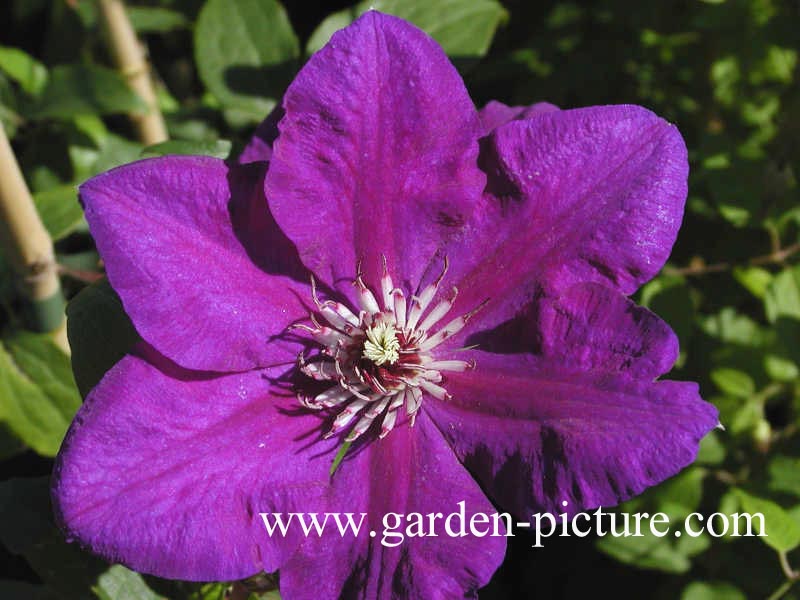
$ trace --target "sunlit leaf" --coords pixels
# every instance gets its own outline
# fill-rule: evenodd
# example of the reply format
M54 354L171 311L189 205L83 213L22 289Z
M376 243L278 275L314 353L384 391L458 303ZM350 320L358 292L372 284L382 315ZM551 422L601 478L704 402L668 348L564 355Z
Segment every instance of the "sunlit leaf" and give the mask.
M451 57L465 58L482 56L487 52L499 24L508 16L502 5L494 0L443 0L435 2L428 0L367 0L351 8L332 14L324 20L311 36L305 48L309 54L318 50L327 42L335 31L348 25L360 15L371 9L397 16L409 21L425 31L435 39Z
M98 577L97 582L93 589L97 597L101 600L163 600L162 596L158 595L149 588L141 575L126 568L121 565L115 565Z
M744 511L752 515L760 514L764 516L766 535L758 539L779 552L789 552L800 545L800 525L779 505L769 500L752 495L740 489L736 491Z
M733 270L733 274L737 281L741 284L756 297L763 299L765 295L768 286L772 280L772 274L765 269L758 267L739 267Z
M766 289L765 300L765 308L768 319L774 323L780 317L788 317L800 320L800 264L790 268L785 269L775 276L770 284Z
M164 33L178 29L186 28L190 24L182 13L162 7L134 6L129 6L127 10L128 15L135 29L141 33Z
M142 151L142 157L148 157L172 155L203 155L212 156L217 158L226 159L230 153L232 145L230 141L226 140L202 141L176 140L169 141L146 147Z
M283 7L275 0L207 0L199 14L195 30L195 57L200 76L208 89L224 107L237 110L247 114L252 121L259 121L265 117L287 85L297 66L295 62L299 55L299 43Z
M707 534L696 537L685 535L676 538L671 531L666 537L655 537L646 524L641 530L642 536L616 537L609 535L598 539L596 546L599 550L612 557L620 562L645 569L650 569L677 574L689 571L692 557L705 551L711 543Z
M748 374L738 370L729 368L720 368L712 371L710 375L712 380L721 391L735 397L748 398L752 396L755 392L755 384L752 378Z
M744 593L730 583L722 582L703 582L697 581L689 584L684 590L681 596L681 600L748 600Z
M52 341L49 336L26 333L18 333L2 338L0 345L0 420L21 440L42 455L53 456L58 450L67 428L80 404L80 400L67 357Z
M53 118L69 118L80 115L144 112L148 109L143 101L130 90L122 76L110 69L98 66L77 64L56 66L51 72L49 79L37 102L26 112L27 116L32 119Z
M0 70L19 84L24 91L33 96L38 95L47 83L48 74L45 66L30 55L20 49L0 46Z
M769 489L773 491L791 494L800 497L800 458L777 455L772 458L769 464L768 470L769 476Z
M84 222L82 209L78 201L76 188L70 184L35 194L34 201L45 226L53 239L57 241L68 235Z

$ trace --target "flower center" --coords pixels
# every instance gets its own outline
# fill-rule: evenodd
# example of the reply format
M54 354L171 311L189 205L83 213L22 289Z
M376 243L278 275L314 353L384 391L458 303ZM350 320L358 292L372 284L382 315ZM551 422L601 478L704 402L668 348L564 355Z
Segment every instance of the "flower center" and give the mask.
M443 271L437 279L416 295L407 296L401 289L394 286L385 263L378 294L366 286L359 271L353 283L358 291L358 311L331 300L320 301L312 278L312 297L317 310L309 316L312 325L299 324L292 327L307 331L319 352L307 358L303 353L298 358L298 366L303 373L318 381L329 381L335 383L315 396L298 395L299 402L311 409L332 409L339 411L326 437L335 435L353 424L345 440L349 443L361 436L376 422L380 423L380 438L385 437L395 426L399 413L403 408L412 425L426 395L444 401L451 397L443 386L443 372L458 372L475 367L472 361L437 359L434 355L438 346L463 329L467 322L483 305L466 314L438 325L450 310L457 294L455 286L449 296L434 302L449 264L445 258Z
M366 330L366 340L364 344L362 356L380 366L387 363L392 364L396 363L399 358L400 343L397 337L395 326L388 322L381 322L374 326L370 327Z

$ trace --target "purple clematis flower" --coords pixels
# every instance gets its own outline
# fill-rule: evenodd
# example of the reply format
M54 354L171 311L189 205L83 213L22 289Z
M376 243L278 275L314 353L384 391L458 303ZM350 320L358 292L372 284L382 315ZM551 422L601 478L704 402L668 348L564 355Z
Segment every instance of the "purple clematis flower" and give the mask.
M67 534L103 557L146 573L188 580L231 580L278 569L284 598L448 598L474 595L502 563L504 537L415 537L392 549L371 536L386 513L452 513L463 501L467 515L494 512L493 503L523 520L540 511L558 512L616 504L671 476L695 459L699 440L717 424L717 411L699 398L697 384L655 380L671 368L679 350L676 337L664 322L626 297L657 273L668 256L681 222L687 179L686 148L676 128L641 107L616 105L563 111L545 103L526 109L492 103L478 114L454 68L434 41L406 21L369 11L310 59L285 94L280 110L264 123L238 165L204 157L167 157L137 162L95 177L80 188L81 201L109 277L144 342L111 370L88 396L64 442L55 471L53 493L57 514ZM361 535L266 535L259 512L367 512ZM345 440L353 443L332 476L330 467Z

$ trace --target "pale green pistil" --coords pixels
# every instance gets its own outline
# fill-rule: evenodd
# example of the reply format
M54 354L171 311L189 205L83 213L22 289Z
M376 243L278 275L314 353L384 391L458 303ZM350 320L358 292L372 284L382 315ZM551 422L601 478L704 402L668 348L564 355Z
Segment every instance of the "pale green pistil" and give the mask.
M397 337L394 325L385 322L381 322L367 329L366 334L367 339L364 343L363 352L362 356L380 366L387 364L395 364L399 359L400 342Z

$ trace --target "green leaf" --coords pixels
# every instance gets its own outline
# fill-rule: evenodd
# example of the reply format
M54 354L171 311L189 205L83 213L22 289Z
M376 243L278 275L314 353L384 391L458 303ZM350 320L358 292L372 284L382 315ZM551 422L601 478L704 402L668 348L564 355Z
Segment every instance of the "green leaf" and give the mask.
M731 307L725 307L717 314L708 316L701 321L700 326L703 331L723 344L730 345L738 345L750 347L760 347L767 341L767 331L749 317L738 313Z
M324 46L335 31L348 25L367 10L373 9L400 17L412 23L432 36L450 57L465 58L482 57L488 50L497 28L507 17L505 9L495 0L442 0L434 2L427 0L365 0L354 7L332 14L323 21L311 36L305 50L310 54Z
M764 419L763 404L752 398L745 398L729 396L717 396L709 400L719 409L721 422L726 429L727 433L734 436L742 435L756 430Z
M787 514L800 526L800 504L797 504L787 510Z
M203 119L185 115L167 115L168 126L171 136L176 139L211 142L220 138L219 131L210 123Z
M745 227L750 221L752 214L750 207L746 207L736 204L726 204L721 202L718 207L720 215L736 227Z
M57 241L67 236L84 222L82 209L78 201L76 188L70 184L34 194L34 201L38 212L44 224L54 241Z
M766 290L764 301L767 318L774 323L779 317L788 317L800 320L800 265L796 265L792 268L786 268L775 276Z
M724 461L726 454L726 446L721 442L717 431L711 431L701 440L698 453L697 460L697 464L714 465L720 464Z
M69 130L68 145L68 153L71 160L74 180L79 181L84 181L95 174L106 171L117 166L131 162L140 158L142 145L108 131L98 117L86 115L73 118L75 129Z
M681 600L747 600L745 594L731 584L726 582L692 582L682 591Z
M63 535L54 524L50 496L49 478L11 479L0 483L0 514L4 515L0 523L0 541L11 553L23 556L47 587L55 591L60 599L88 599L93 597L90 590L98 575L108 567L103 562L86 554L76 545L67 544Z
M73 181L84 181L94 174L94 166L101 154L100 148L105 144L110 134L102 119L96 115L79 115L72 119L71 127L66 127L67 135L66 134L67 151L72 167Z
M684 573L690 570L692 557L705 551L711 543L707 535L693 537L686 535L677 538L671 534L664 537L657 537L652 534L648 525L643 521L641 530L642 536L616 537L608 535L597 540L596 546L599 550L625 564L629 564L640 568L657 570L669 573Z
M138 143L130 141L120 136L110 133L100 148L99 158L92 166L93 174L106 171L117 166L131 162L139 158L141 153L142 145Z
M800 497L800 458L791 457L780 455L776 455L771 460L768 467L769 481L768 486L771 491L791 494Z
M752 378L748 374L738 370L729 368L719 368L712 371L710 374L711 379L721 391L735 397L742 398L750 398L755 392L755 384Z
M758 75L754 83L761 83L758 79L762 78L767 80L785 84L789 84L792 82L795 69L798 62L798 53L795 49L776 46L772 45L769 49L763 63L762 68L757 71ZM753 71L751 78L755 73Z
M782 508L772 501L754 496L737 488L736 493L744 511L751 515L762 514L765 522L766 536L758 538L764 543L779 552L789 552L800 545L800 525Z
M737 96L736 92L741 78L741 71L737 57L729 55L715 61L711 66L710 74L714 87L714 95L719 102L725 106L729 106L733 104Z
M127 12L131 22L137 32L144 33L166 33L171 31L188 27L189 23L185 16L181 13L176 11L161 7L132 6L127 8Z
M650 309L666 321L678 335L682 349L687 347L693 330L694 314L694 308L689 289L684 279L662 275L653 280L642 288L641 304Z
M141 113L147 110L146 104L130 90L122 77L115 71L99 66L76 64L56 66L51 72L48 83L40 97L26 115L32 119L53 118L70 118L80 115L126 113Z
M76 382L81 394L85 396L100 380L107 371L130 351L139 338L118 297L107 281L103 280L85 288L67 304L67 330L72 352L72 366Z
M784 382L791 382L797 379L800 375L800 370L796 364L791 360L787 358L773 354L767 354L764 358L764 368L769 377L774 380Z
M86 136L98 147L102 145L108 137L109 133L108 129L102 119L96 115L78 115L73 119L73 123L77 131Z
M98 577L97 584L92 588L99 600L160 600L164 597L158 595L149 588L141 575L126 568L121 565L115 565Z
M669 516L671 521L677 521L686 517L698 508L702 499L703 483L705 475L705 469L690 467L658 486L654 491L658 509L656 512L664 512Z
M227 140L203 141L175 140L168 141L146 147L142 150L141 157L148 157L174 155L206 155L216 157L222 159L227 159L230 153L232 143Z
M23 120L19 115L19 114L7 106L0 103L0 123L5 128L7 136L12 140L16 134L18 126L22 124Z
M80 397L77 392L67 356L53 343L49 336L26 333L19 333L2 339L0 346L0 418L15 435L41 455L55 456L72 418L80 405Z
M733 271L734 278L757 298L763 299L766 293L767 288L772 280L772 273L760 267L736 267Z
M335 32L348 26L369 7L365 8L360 4L331 14L320 23L311 35L306 44L306 53L310 55L322 48L330 39Z
M17 48L0 46L0 70L19 84L24 91L33 96L38 95L46 85L48 77L47 70L45 66L25 52Z
M274 99L282 93L294 72L299 54L299 44L284 8L275 0L207 0L198 17L195 32L195 57L201 79L209 90L224 107L246 113L252 121L261 121L274 105Z
M737 488L728 488L720 498L717 511L718 512L728 515L738 512L740 509L740 501L737 492ZM720 539L725 540L733 539L729 537L718 538Z
M226 600L227 592L231 585L224 583L211 583L203 585L200 589L193 592L188 596L187 600Z

